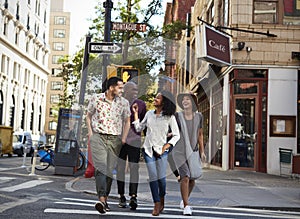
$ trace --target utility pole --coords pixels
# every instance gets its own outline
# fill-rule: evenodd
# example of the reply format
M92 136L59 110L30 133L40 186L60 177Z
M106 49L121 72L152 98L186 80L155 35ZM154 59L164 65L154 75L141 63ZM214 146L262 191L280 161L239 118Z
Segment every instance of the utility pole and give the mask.
M104 42L111 42L111 9L113 8L113 4L112 0L107 0L103 3L103 7L105 8L105 17L104 36ZM103 60L102 79L102 93L105 89L106 91L107 73L107 67L110 63L110 55L106 54L104 54L103 56Z

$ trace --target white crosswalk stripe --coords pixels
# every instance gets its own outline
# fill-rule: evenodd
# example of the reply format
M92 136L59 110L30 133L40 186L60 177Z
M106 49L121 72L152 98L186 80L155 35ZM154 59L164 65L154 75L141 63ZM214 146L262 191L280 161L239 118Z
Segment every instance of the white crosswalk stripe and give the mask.
M231 218L265 218L263 219L271 218L275 218L296 219L300 218L300 212L294 212L276 211L270 210L248 209L243 208L223 207L218 207L198 206L193 208L193 214L192 218L212 219ZM93 208L97 200L84 199L68 198L63 198L63 200L55 202L57 204L61 206L57 208L47 208L43 211L46 213L69 214L96 215L100 214ZM132 211L125 209L114 208L112 211L106 213L106 215L111 216L124 216L126 213L126 217L142 217L144 218L153 217L151 214L153 207L153 203L139 203L138 209L136 211ZM166 205L164 211L161 215L164 218L179 218L183 217L182 212L178 205ZM114 207L118 205L118 202L114 201L109 201L109 205ZM76 209L70 209L61 207L64 206L77 206ZM79 209L78 206L87 207L91 207L91 210L87 209Z
M0 188L0 191L7 192L14 192L18 190L30 188L40 185L45 184L53 182L49 180L31 180L14 186L4 187Z

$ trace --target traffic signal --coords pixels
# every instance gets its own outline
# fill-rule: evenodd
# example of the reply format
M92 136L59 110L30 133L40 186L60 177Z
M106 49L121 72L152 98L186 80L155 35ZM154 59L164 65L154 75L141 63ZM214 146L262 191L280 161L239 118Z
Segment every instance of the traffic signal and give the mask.
M109 78L117 76L117 67L112 65L108 65L107 68L107 79L109 79Z
M125 83L131 80L132 80L136 83L138 83L139 70L135 68L122 68L122 79L124 83L125 81Z

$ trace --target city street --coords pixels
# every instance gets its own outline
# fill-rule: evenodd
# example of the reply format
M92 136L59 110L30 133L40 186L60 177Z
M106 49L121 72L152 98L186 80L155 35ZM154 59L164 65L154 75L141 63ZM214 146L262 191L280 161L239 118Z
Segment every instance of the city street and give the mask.
M32 218L95 218L104 217L111 218L145 218L152 217L151 213L153 208L149 190L143 164L141 166L141 183L139 189L139 205L137 211L132 211L128 208L124 209L118 208L118 201L116 191L116 185L115 180L112 187L112 193L109 199L109 204L112 210L104 215L99 216L99 213L94 209L94 205L97 200L94 190L95 188L93 178L85 179L83 173L79 173L75 176L66 176L54 175L54 168L52 167L44 171L35 172L35 175L31 175L30 159L28 156L25 161L26 167L23 167L23 158L14 156L10 158L6 157L0 157L0 195L1 197L0 218L8 218L12 219L17 218ZM266 218L286 218L295 219L300 217L300 212L294 207L292 211L284 208L279 211L278 209L261 209L251 206L226 206L220 198L212 197L215 195L210 191L206 191L212 193L211 198L206 198L200 182L200 186L195 188L194 193L190 199L193 204L193 216L188 218L257 218L261 219ZM173 180L173 176L169 176L167 181L168 191L165 211L158 217L163 218L187 218L182 216L182 211L178 205L180 198L178 190L179 186L177 182ZM224 181L227 185L231 182L225 180L215 179L217 185ZM210 171L203 173L209 176ZM263 199L267 197L257 197L257 199ZM235 182L237 187L241 186ZM202 197L200 200L199 193ZM233 200L235 195L232 194ZM204 183L207 180L203 179Z

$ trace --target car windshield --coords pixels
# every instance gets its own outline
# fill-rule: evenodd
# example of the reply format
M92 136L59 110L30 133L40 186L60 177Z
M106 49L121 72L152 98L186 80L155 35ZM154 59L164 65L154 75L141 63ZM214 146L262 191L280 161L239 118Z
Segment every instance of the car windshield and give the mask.
M13 135L13 143L20 142L22 141L22 135Z

